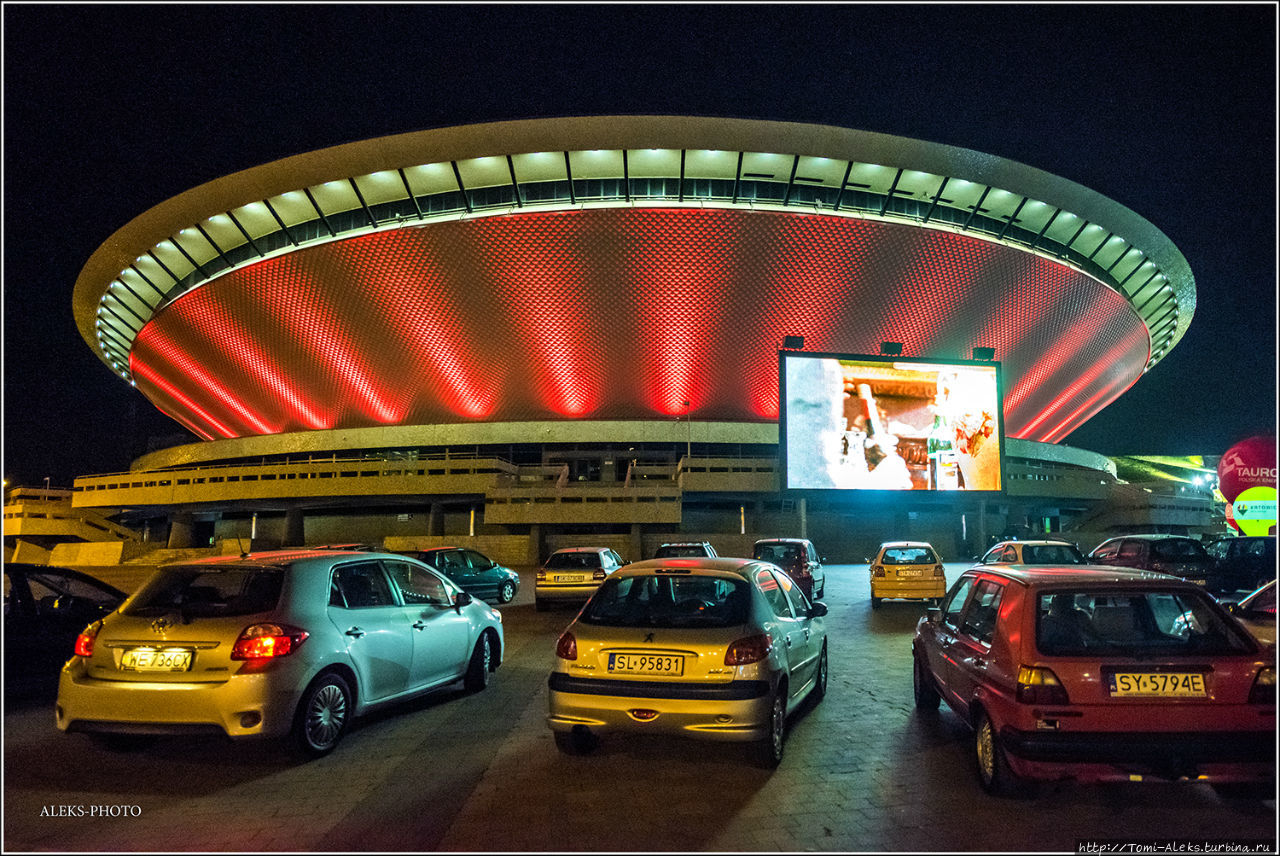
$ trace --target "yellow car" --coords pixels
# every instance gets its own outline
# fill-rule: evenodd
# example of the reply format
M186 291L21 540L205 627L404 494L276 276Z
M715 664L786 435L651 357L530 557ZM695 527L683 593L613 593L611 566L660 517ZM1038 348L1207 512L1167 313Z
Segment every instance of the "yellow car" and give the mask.
M881 544L874 559L870 561L870 586L872 608L878 608L884 598L938 600L945 594L946 586L942 559L928 542L896 541Z

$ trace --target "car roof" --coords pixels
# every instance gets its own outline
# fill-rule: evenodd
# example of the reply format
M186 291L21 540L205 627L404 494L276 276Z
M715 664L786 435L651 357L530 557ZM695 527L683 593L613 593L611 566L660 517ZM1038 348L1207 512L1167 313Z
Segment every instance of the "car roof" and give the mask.
M280 568L300 562L344 556L366 560L380 558L403 560L406 555L376 551L359 551L323 548L299 548L270 551L262 551L244 554L232 554L181 560L170 563L165 567L216 565L248 565Z
M919 541L892 541L888 542L883 542L880 546L881 550L888 548L926 547L933 550L933 546L929 542Z
M808 539L783 537L773 538L760 539L754 542L756 545L768 543L804 544L809 543Z
M994 543L992 547L1015 544L1042 546L1049 545L1060 545L1075 546L1074 542L1064 538L1045 538L1043 539L1007 539Z
M607 547L568 547L555 550L553 554L558 554L584 552L600 552L612 549Z
M1004 577L1028 586L1037 586L1063 584L1085 584L1118 587L1138 585L1156 587L1169 586L1202 590L1204 588L1179 577L1144 570L1122 567L1099 565L1035 565L1011 564L1007 565L977 565L964 572L969 575L980 573Z
M1199 543L1198 539L1186 535L1151 533L1140 533L1138 534L1130 534L1115 536L1107 539L1103 543L1116 540L1125 539L1149 541L1160 540L1173 539L1194 541Z
M659 569L677 568L681 570L729 573L747 578L750 572L758 567L770 565L769 563L753 559L726 557L673 557L662 559L649 559L630 564L619 570L614 572L615 576L619 574L626 576L649 574Z

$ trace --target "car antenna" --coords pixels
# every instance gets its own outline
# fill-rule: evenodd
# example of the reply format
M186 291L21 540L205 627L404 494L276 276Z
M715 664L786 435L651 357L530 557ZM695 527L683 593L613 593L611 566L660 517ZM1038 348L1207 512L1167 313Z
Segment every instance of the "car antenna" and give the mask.
M238 544L240 547L240 558L245 559L249 557L249 551L246 547L238 530L236 536ZM251 548L251 541L250 546Z

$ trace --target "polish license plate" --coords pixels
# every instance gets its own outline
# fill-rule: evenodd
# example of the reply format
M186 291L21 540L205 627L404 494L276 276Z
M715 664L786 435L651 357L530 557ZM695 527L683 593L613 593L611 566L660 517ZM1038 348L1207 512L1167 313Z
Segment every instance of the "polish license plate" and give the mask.
M681 676L683 672L684 659L678 656L664 655L645 655L610 653L608 661L608 672L615 673Z
M126 650L122 655L121 670L145 672L177 672L190 670L193 652L188 649L159 649L142 647Z
M1198 698L1207 696L1203 673L1121 673L1113 673L1109 679L1109 688L1111 697L1145 697L1168 698L1187 697Z
M897 569L897 576L901 578L914 577L921 577L923 573L921 569L915 568L910 569Z
M558 574L554 575L554 582L582 582L586 580L586 575L582 574Z

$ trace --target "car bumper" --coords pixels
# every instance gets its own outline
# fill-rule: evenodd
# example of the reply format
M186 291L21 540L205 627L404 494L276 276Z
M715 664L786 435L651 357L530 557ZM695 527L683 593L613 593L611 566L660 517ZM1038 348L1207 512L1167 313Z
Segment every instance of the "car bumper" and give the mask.
M535 586L535 600L548 601L586 601L598 589L602 581L593 581L589 583L573 584L539 584Z
M723 683L674 683L575 677L554 671L549 678L549 712L547 722L552 731L565 732L582 725L597 734L620 732L677 735L728 742L744 742L764 739L768 734L771 686L769 681L740 680ZM646 719L638 718L636 711L657 713Z
M1028 778L1046 780L1069 778L1081 781L1138 780L1144 779L1175 780L1184 779L1217 782L1270 780L1275 776L1274 750L1275 731L1237 731L1150 733L1109 732L1055 733L1026 732L1004 727L1000 734L1012 771Z
M225 681L193 683L111 681L89 677L80 661L72 660L61 673L55 713L56 726L64 732L92 732L154 734L222 733L234 738L283 735L289 731L302 686L277 670L268 673L238 674Z
M946 589L946 579L930 577L917 580L900 581L884 580L879 581L873 580L871 584L871 596L879 598L919 599L938 598L944 596Z

